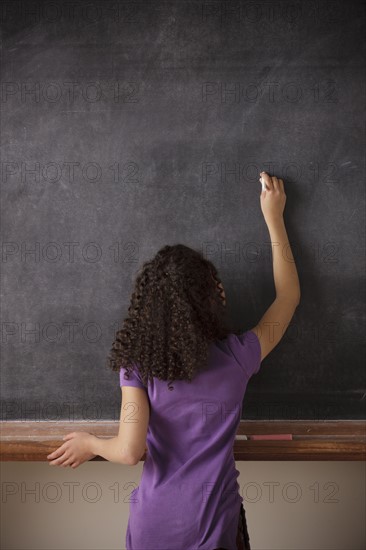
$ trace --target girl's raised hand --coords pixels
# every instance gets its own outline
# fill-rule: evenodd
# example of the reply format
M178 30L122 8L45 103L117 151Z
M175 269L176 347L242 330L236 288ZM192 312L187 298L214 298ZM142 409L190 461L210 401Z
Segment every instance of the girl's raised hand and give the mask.
M286 201L286 197L284 189L284 184L282 179L279 179L275 176L271 177L265 172L260 172L260 180L265 186L265 191L263 187L260 197L261 207L267 225L283 217L283 213Z
M49 465L69 466L75 468L84 462L90 460L96 456L91 450L92 440L95 436L86 432L71 432L63 437L64 442L60 447L46 457L50 460Z

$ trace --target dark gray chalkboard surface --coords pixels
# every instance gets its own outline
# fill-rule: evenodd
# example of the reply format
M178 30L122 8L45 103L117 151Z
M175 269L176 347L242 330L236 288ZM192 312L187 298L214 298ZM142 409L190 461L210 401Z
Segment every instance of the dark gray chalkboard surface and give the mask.
M301 303L281 343L263 360L260 372L250 380L241 417L248 419L364 419L366 397L364 361L365 265L365 151L364 2L282 1L234 2L214 1L103 2L5 2L2 8L1 94L2 300L2 357L1 380L2 420L103 420L119 418L121 394L117 374L105 368L105 361L118 327L125 316L138 267L165 244L183 243L203 251L220 272L233 322L244 330L255 325L275 297L269 236L260 208L258 173L263 169L284 179L287 198L285 220L301 283Z

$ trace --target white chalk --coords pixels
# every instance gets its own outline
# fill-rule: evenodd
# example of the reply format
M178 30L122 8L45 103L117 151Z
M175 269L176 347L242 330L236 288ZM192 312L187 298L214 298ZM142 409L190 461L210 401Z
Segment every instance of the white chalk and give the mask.
M263 179L264 178L260 178L260 181L262 185L262 191L265 191L266 189L266 185Z

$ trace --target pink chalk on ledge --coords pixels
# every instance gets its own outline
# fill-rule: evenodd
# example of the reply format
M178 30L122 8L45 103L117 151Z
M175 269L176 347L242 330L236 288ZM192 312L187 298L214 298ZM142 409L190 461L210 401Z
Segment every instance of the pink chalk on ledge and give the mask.
M266 434L262 435L249 435L248 438L250 440L292 440L292 434Z

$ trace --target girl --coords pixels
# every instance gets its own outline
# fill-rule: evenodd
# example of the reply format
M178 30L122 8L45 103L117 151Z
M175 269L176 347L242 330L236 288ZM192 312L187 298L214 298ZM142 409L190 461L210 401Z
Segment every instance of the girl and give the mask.
M140 484L131 494L129 519L126 536L126 550L250 550L243 499L240 495L233 453L233 446L241 414L242 403L249 378L259 371L261 362L280 341L300 301L300 286L283 219L286 197L282 180L262 172L261 208L273 245L273 269L276 297L255 327L242 333L232 330L226 317L225 292L214 265L199 252L181 244L163 247L154 258L143 265L137 277L127 316L113 343L108 362L110 368L120 373L119 379L122 392L121 418L118 437L105 440L84 432L68 434L63 445L48 457L53 459L50 464L75 467L97 455L118 463L136 465L147 450Z

